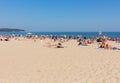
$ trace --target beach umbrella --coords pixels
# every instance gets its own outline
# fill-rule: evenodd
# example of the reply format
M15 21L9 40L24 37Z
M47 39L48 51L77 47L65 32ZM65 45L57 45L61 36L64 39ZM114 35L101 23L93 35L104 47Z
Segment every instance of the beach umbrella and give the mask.
M32 35L32 33L30 32L28 32L27 35Z
M99 35L102 35L102 32L100 30Z

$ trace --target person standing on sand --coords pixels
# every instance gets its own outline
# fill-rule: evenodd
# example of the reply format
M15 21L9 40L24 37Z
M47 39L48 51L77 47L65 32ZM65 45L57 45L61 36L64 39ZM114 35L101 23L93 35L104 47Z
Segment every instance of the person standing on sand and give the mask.
M42 44L43 40L43 37L41 35L40 37L40 41Z
M38 38L38 35L34 35L34 42L36 42Z
M46 39L50 38L48 37L50 36L46 35Z
M104 37L101 38L102 44L102 48L105 48L106 46L106 38Z

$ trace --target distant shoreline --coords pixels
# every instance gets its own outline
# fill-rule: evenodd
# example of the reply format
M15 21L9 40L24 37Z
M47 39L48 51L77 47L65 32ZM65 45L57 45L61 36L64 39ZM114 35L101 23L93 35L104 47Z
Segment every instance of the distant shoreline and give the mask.
M0 32L24 32L26 30L21 29L17 29L5 28L0 28Z

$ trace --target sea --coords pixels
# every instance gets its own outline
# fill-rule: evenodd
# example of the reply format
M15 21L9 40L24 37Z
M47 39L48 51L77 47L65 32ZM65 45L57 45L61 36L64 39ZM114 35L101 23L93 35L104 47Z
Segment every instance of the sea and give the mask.
M7 34L5 35L13 34L18 35L16 34L27 35L29 33L29 35L55 35L60 36L64 35L69 36L75 36L75 37L79 36L91 38L93 36L97 36L101 35L102 36L106 36L111 38L115 38L120 37L120 32L4 32L0 32L0 34Z

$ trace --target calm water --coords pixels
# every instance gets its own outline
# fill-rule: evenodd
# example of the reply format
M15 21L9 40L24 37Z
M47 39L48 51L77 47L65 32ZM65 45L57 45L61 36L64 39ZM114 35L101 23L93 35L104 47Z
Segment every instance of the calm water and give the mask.
M41 35L46 35L46 34L51 35L55 35L62 36L60 35L74 36L82 35L82 37L89 37L99 35L99 33L97 32L31 32L34 36L34 34ZM120 32L102 32L102 35L110 37L114 38L112 37L120 37ZM25 35L28 33L26 32L0 32L0 34L20 34Z

